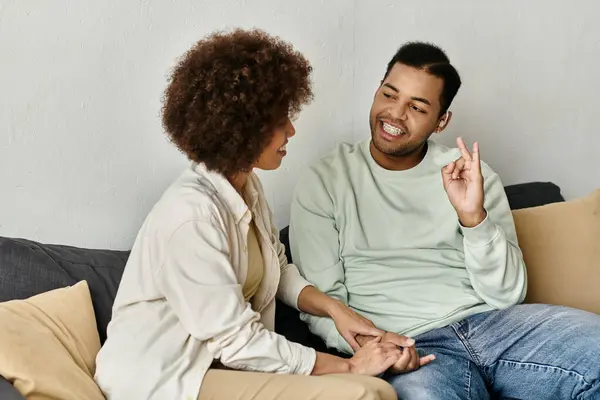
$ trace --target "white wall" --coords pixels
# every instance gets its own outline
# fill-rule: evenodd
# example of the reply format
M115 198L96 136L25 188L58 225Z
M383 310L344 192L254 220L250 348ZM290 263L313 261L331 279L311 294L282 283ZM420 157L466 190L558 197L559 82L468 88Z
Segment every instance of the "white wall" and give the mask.
M226 0L130 1L0 0L0 235L25 237L46 242L105 248L129 248L147 211L187 162L164 138L159 119L160 99L172 61L200 37L216 29L235 26L260 27L293 43L313 62L316 99L297 120L297 135L291 143L282 169L261 174L280 227L288 223L290 194L302 170L341 141L359 140L368 135L368 113L372 97L388 61L400 44L407 40L431 40L445 48L462 75L464 84L453 106L454 116L450 127L438 140L451 145L458 134L481 143L483 156L501 175L506 184L534 180L550 180L559 184L567 198L582 195L600 186L600 138L595 117L600 109L600 73L600 28L594 19L600 14L600 4L593 0L506 0L499 2L476 0L445 1L349 0L262 1Z
M506 184L536 180L557 182L566 198L582 196L600 187L600 134L598 121L600 106L600 26L597 19L600 15L600 3L596 0L513 0L493 1L487 0L423 1L372 0L356 2L354 122L356 140L368 136L368 113L374 92L385 71L386 64L401 44L409 40L431 41L443 47L461 74L463 85L453 105L453 118L448 128L436 140L454 147L456 136L461 135L471 143L475 140L480 141L482 158L498 172Z
M299 2L227 0L127 1L114 0L88 1L0 0L0 235L29 238L46 242L105 248L129 248L144 218L161 193L186 164L186 160L166 140L160 125L160 98L165 87L167 74L175 59L198 39L213 30L236 26L262 28L291 42L312 61L314 88L318 96L297 122L297 135L290 144L283 168L274 172L261 174L280 227L288 221L291 191L302 168L313 162L337 142L351 139L352 113L352 53L353 5L343 0L315 0Z

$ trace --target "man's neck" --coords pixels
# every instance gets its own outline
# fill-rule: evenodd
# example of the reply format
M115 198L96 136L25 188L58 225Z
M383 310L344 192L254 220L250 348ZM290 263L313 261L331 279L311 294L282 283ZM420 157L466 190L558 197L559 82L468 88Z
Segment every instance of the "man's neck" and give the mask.
M389 155L379 151L374 145L372 140L370 143L370 151L371 155L377 164L379 164L382 168L393 171L401 171L413 168L419 164L423 159L427 151L427 141L418 148L408 154L399 156Z

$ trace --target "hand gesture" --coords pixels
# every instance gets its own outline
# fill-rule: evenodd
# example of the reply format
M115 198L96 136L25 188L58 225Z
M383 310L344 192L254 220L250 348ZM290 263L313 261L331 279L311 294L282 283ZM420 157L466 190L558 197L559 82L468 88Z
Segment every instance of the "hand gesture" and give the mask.
M483 180L481 169L479 146L476 141L473 146L473 152L471 155L462 138L458 138L457 143L461 153L461 157L442 168L442 176L444 188L452 205L455 209L462 225L466 227L474 227L480 223L485 219L486 213L483 204L484 199Z

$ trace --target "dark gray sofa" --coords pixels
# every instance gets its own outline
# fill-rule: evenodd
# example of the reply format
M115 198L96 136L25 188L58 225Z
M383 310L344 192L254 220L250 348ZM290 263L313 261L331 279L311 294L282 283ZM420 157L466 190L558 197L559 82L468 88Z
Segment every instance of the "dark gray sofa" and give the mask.
M86 280L90 288L101 343L106 339L106 328L111 316L111 308L129 252L79 248L70 246L43 244L25 239L0 237L0 301L26 298L43 292L70 285L82 280ZM508 186L505 189L512 209L517 209L564 201L559 187L551 183L534 182ZM328 351L322 341L317 337L311 334L306 325L299 319L298 312L278 302L276 312L276 331L284 335L290 340L313 347L320 351ZM16 400L22 398L12 385L0 376L0 400ZM288 228L281 230L281 239L288 249ZM291 260L289 250L287 258Z

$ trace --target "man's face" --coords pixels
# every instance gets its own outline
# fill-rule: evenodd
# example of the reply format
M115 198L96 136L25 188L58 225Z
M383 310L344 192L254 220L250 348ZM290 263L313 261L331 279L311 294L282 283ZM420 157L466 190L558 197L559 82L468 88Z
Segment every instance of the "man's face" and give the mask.
M376 92L370 113L370 125L373 144L377 150L389 156L404 156L412 153L420 148L438 126L440 119L441 104L439 99L443 88L443 80L424 71L398 63L397 62Z

